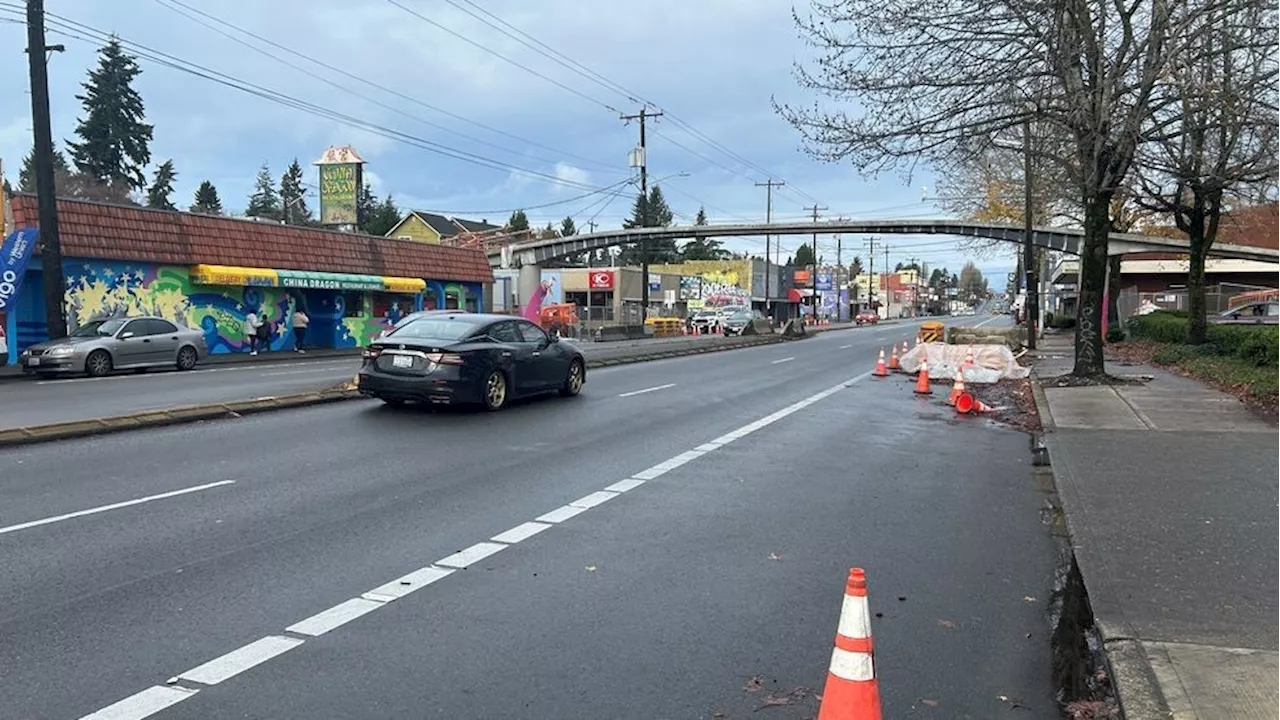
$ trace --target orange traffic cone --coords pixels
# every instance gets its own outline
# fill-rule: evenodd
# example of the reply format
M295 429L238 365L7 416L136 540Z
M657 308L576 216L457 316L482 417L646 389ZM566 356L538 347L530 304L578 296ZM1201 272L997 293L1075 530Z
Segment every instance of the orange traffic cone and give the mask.
M956 377L951 389L947 402L950 405L955 406L959 397L966 393L963 376L965 367L963 366L956 369Z
M955 405L958 414L981 413L987 413L994 412L995 408L987 405L966 392L957 397Z
M891 354L888 366L888 369L894 371L901 371L901 367L896 345L891 345Z
M873 376L878 377L885 377L890 376L885 364L885 356L883 348L880 348L879 357L875 368L872 373Z
M917 382L914 391L917 394L932 394L930 387L929 379L927 358L922 359L920 369L917 378Z
M865 575L861 568L852 568L847 581L835 643L817 720L881 720L882 714L874 661L870 616Z
M964 367L974 367L975 361L972 343L968 347L964 363Z
M907 340L906 342L905 338L902 343L902 355L905 356L909 352Z

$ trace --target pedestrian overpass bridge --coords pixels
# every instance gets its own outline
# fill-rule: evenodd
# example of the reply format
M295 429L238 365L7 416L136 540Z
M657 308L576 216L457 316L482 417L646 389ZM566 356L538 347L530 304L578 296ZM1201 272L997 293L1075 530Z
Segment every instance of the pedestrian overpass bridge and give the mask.
M572 236L532 240L488 249L488 254L492 267L519 267L534 266L581 253L648 240L652 241L771 235L855 234L872 235L948 235L1022 243L1025 229L1014 225L943 219L920 219L916 220L836 220L816 222L760 223L621 229ZM1132 233L1111 233L1108 251L1111 256L1143 252L1189 252L1189 244L1185 238L1170 238ZM1073 255L1080 255L1084 231L1075 228L1037 227L1031 231L1034 246ZM1280 252L1274 249L1215 243L1209 254L1218 257L1280 263Z

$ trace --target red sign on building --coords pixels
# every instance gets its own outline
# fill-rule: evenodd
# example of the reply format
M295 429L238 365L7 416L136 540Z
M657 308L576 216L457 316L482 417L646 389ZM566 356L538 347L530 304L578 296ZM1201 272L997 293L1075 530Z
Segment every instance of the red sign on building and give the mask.
M589 274L589 289L594 290L609 290L614 288L614 271L591 271Z

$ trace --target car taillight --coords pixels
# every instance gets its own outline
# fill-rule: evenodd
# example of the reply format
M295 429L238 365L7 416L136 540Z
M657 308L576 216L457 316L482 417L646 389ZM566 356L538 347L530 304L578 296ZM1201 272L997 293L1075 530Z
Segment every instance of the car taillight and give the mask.
M367 347L364 351L362 356L364 360L369 361L375 360L382 352L382 348L372 347Z
M436 364L463 365L464 361L463 356L455 353L428 353L427 358L431 363Z

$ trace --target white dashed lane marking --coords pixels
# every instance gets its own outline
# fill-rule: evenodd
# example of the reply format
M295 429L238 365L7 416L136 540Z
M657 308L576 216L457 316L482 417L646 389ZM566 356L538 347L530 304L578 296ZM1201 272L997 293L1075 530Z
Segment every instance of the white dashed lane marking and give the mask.
M771 364L778 364L787 362L792 361L795 359L793 355L792 357L788 357L772 361L771 360Z
M630 397L657 391L670 388L676 386L675 382L662 385L656 386L619 394L618 397Z
M629 491L788 416L869 377L871 373L867 372L811 396L690 450L686 451L590 494L479 543L318 613L286 628L286 632L313 637L318 637L411 593L426 587L499 552ZM176 681L208 685L220 683L303 644L305 640L282 635L265 637L179 675ZM150 687L88 716L81 720L141 720L198 693L199 688L170 685ZM198 488L190 488L182 492L193 492Z

